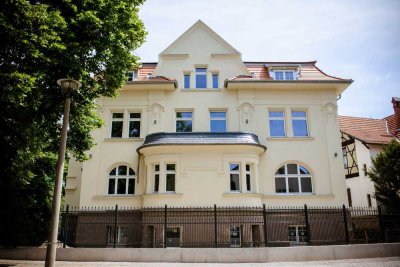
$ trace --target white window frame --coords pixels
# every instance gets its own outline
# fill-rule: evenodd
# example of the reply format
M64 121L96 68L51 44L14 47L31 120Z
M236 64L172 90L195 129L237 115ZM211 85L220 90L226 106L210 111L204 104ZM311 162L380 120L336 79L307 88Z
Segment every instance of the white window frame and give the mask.
M153 166L153 193L159 193L160 191L160 178L161 180L160 173L160 167L161 169L160 163L155 163L151 166ZM158 187L156 192L155 188L156 190L156 175L158 175ZM158 166L158 171L156 170L156 166Z
M112 138L122 138L124 135L124 126L125 112L123 111L111 111L111 124L109 136ZM122 129L121 136L115 137L112 136L112 134L113 126L114 122L122 122ZM122 114L122 118L114 118L114 114Z
M209 117L210 121L209 128L210 132L212 132L211 126L211 122L214 121L225 121L225 132L228 132L228 124L227 120L228 115L227 110L216 110L212 109L214 110L209 110ZM215 117L213 118L210 114L214 112L225 113L225 117Z
M246 189L247 192L251 192L252 190L252 164L248 163L246 163L245 166ZM249 174L249 181L247 181L247 178ZM249 170L247 170L247 166L249 166ZM249 189L247 188L250 187Z
M289 163L279 166L278 171L283 165L285 169L285 174L276 174L275 172L274 178L275 194L280 195L312 195L314 191L313 180L313 176L309 170L309 169L302 165L297 163ZM298 178L299 192L289 192L289 178ZM302 192L301 178L310 178L311 180L311 192ZM284 178L285 180L286 192L276 192L276 178ZM295 164L297 169L297 174L288 174L288 168L287 170L289 164ZM300 174L300 165L308 171L308 174Z
M306 110L302 109L291 109L290 116L291 114L292 127L293 137L308 137L310 136L309 127L308 117L308 113ZM307 135L302 136L298 135L295 135L293 120L294 121L296 120L301 121L305 121L306 125L306 127ZM303 112L305 113L304 117L293 117L293 112Z
M205 66L195 66L195 88L198 89L204 89L208 88L208 74L207 76L208 72L208 68ZM198 74L200 76L205 76L205 80L206 82L205 87L198 87L197 82L197 78ZM205 73L201 72L196 71L199 69L205 69Z
M211 74L212 84L212 88L214 89L218 89L220 86L220 76L218 72L212 72ZM217 76L217 85L215 88L214 80L214 76Z
M118 165L111 169L111 170L108 174L108 179L107 194L111 196L112 195L135 195L136 187L136 173L133 168L132 169L129 165L125 165L121 164L122 165ZM126 180L125 187L125 193L120 194L116 191L118 191L118 180ZM133 178L134 190L133 194L129 194L129 180ZM109 193L110 182L111 178L115 180L113 193ZM126 167L127 171L126 175L120 175L119 172L119 167ZM115 169L116 169L116 174L114 175L110 175L110 172ZM130 176L129 171L131 168L134 174Z
M183 75L183 89L190 89L191 87L191 73L189 72L184 72ZM185 87L185 77L188 76L189 78L189 86L187 87Z
M140 111L129 111L128 114L128 137L131 138L140 138L141 136L142 125L141 120L142 122L142 115ZM139 122L140 126L139 132L139 136L137 137L131 137L130 134L130 126L131 122ZM131 118L131 114L138 114L141 116L138 118Z
M296 236L295 234L296 240L290 240L290 234L289 237L289 242L294 245L304 245L308 243L305 241L301 242L299 232L300 232L299 228L305 228L305 230L301 229L301 231L305 231L306 235L306 240L308 234L306 225L288 225L288 231L290 231L290 228L295 228L295 230Z
M283 81L288 81L297 80L297 71L295 70L276 69L275 69L273 70L272 71L274 80ZM277 72L282 73L282 79L277 79ZM289 74L290 72L293 78L294 79L288 79L287 75Z
M241 166L240 162L230 162L229 165L229 191L232 192L241 192L241 178L242 180L241 173ZM231 185L231 174L238 174L239 179L238 183L238 187L240 187L236 190L232 190ZM231 165L234 165L232 164L237 164L239 166L239 170L231 170Z
M176 191L176 172L177 164L173 162L166 162L165 165L165 192L170 193L175 193ZM173 174L174 176L174 191L168 191L167 188L167 175L169 174ZM174 170L168 170L167 167L169 165L174 165Z
M284 109L270 109L272 110L268 110L268 115L269 119L268 124L269 122L269 136L275 138L280 138L287 137L286 124L286 113ZM271 134L271 125L270 121L272 120L283 121L283 127L284 135L282 136L276 136ZM282 112L282 117L272 117L270 116L270 112Z
M177 132L177 128L176 128L178 120L179 121L191 121L192 123L192 131L190 132L194 132L194 111L192 110L175 110L175 132ZM191 118L179 118L177 117L177 113L192 113Z
M138 76L138 70L134 70L132 71L128 71L126 74L126 80L127 82L131 82L137 80Z

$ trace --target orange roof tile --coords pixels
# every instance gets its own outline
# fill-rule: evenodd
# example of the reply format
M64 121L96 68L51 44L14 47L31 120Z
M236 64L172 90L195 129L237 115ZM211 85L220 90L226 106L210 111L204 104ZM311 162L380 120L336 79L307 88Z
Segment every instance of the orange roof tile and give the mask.
M392 114L392 115L385 117L384 120L386 120L388 125L389 132L393 135L400 139L400 131L397 131L397 134L396 131L397 130L396 127L395 114Z
M395 137L387 132L387 125L385 119L373 119L356 117L344 116L339 115L338 118L339 123L339 127L341 131L354 137L366 143L377 144L386 144L390 142L393 138Z

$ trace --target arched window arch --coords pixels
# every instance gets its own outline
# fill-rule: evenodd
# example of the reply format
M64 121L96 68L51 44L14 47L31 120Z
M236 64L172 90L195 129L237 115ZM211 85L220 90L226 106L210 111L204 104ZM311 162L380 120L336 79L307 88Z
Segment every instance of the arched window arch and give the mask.
M313 192L312 183L312 177L310 172L308 169L301 165L293 163L289 163L282 166L276 171L275 176L275 192L281 194L310 194Z
M136 177L135 173L133 169L126 165L119 165L111 170L109 173L108 194L111 195L123 195L134 194L135 192L135 187Z

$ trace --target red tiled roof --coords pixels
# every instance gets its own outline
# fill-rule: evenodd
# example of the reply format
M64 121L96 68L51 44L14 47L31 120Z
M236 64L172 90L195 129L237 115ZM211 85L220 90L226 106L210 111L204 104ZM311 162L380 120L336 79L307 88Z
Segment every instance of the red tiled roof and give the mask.
M396 135L396 132L397 128L396 130L395 114L392 114L392 115L385 117L384 120L386 120L388 124L388 128L390 133L400 139L400 132L399 130Z
M366 143L377 144L385 144L389 143L395 137L387 132L387 127L385 119L373 119L356 117L344 116L339 115L338 118L339 123L339 127L341 131L354 137Z

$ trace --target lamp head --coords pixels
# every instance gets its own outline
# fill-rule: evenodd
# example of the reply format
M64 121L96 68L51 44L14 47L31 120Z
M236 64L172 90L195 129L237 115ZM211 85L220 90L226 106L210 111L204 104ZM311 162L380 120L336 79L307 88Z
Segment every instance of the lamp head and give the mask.
M76 92L82 85L80 82L72 79L63 78L65 79L61 79L57 80L57 84L61 87L65 95L71 95L71 94Z

